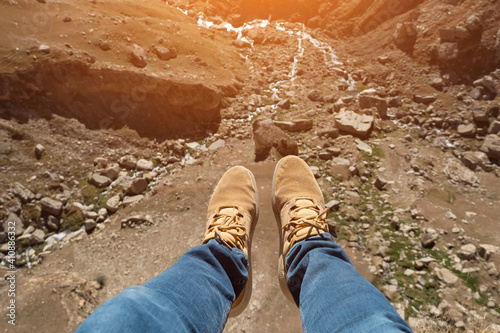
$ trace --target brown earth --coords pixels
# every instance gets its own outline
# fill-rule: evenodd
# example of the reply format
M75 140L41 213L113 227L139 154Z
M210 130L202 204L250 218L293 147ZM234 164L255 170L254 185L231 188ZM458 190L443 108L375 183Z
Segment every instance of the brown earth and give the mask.
M130 207L122 207L91 234L84 233L69 242L58 243L45 254L37 244L32 268L23 267L17 271L17 327L0 326L7 332L71 332L97 307L127 287L143 283L170 267L185 251L201 242L209 197L220 176L231 166L244 165L254 172L259 189L261 212L253 243L253 296L245 313L227 322L225 332L301 332L299 310L284 299L277 282L278 233L270 205L271 181L277 154L256 163L251 129L255 119L295 120L305 118L314 120L313 130L286 133L299 145L299 153L317 172L326 201L340 200L340 208L328 215L339 243L345 248L360 273L382 290L392 280L397 280L399 291L387 296L419 333L463 325L484 330L489 325L500 325L498 271L496 277L487 265L500 268L500 253L493 254L488 262L479 256L459 263L474 272L461 275L455 287L441 285L435 281L434 267L457 267L455 257L462 244L499 244L498 211L500 192L498 161L492 160L490 172L475 170L476 185L453 184L443 171L451 161L457 161L457 151L477 151L485 137L461 138L454 127L419 135L427 120L457 114L473 106L497 107L499 99L464 102L473 81L493 71L496 65L491 52L499 25L497 4L489 1L458 1L456 6L444 1L409 1L388 14L392 1L300 2L276 2L264 11L263 2L214 2L211 8L200 2L168 1L186 11L188 15L162 1L37 1L8 0L0 3L2 33L0 40L0 220L7 219L7 212L19 208L24 224L38 227L38 221L27 214L29 208L8 193L15 182L19 182L41 197L61 198L67 188L72 194L66 201L95 204L94 212L116 192L93 188L86 182L89 174L97 171L96 157L117 163L126 154L152 161L162 170L155 174L119 169L152 180L142 200ZM365 141L373 150L372 155L360 151L352 135L321 135L334 127L335 102L357 111L356 96L367 88L376 88L378 97L404 100L394 111L407 113L404 119L378 120ZM430 45L439 44L438 28L453 27L475 13L483 13L482 46L464 51L462 59L450 64L435 63ZM254 41L252 48L236 43L236 33L218 27L207 29L195 24L200 10L220 25L225 18L237 25L254 18L280 18L286 33L272 25L242 32ZM410 51L397 48L392 38L396 24L411 21L418 25L419 35ZM121 228L121 220L136 214L149 215L153 223L134 228ZM431 228L440 235L433 250L422 250L418 235ZM416 272L415 260L430 255L437 263L409 276L402 274L409 268ZM334 147L348 161L352 169L320 156ZM131 54L135 43L145 51L146 67L134 66ZM429 85L429 78L456 75L440 92ZM431 109L413 102L413 94L436 95ZM177 57L161 61L154 49L159 46L176 50ZM318 40L332 47L339 58L338 64L317 45ZM453 309L440 315L428 313L446 300ZM219 149L190 148L187 144L199 143L207 147L221 139L225 142ZM372 186L379 175L389 182L384 191ZM422 293L417 287L416 277L424 276L428 284ZM39 160L33 153L36 143L47 148ZM302 39L302 56L297 38L299 32L310 34L311 39ZM1 317L5 319L6 297L1 297ZM7 294L8 282L1 280L0 294ZM290 108L275 107L278 102L289 99ZM310 98L313 89L322 99ZM447 149L445 138L456 146ZM433 327L426 318L443 326ZM416 123L402 121L412 116ZM461 117L472 122L470 113ZM295 21L309 24L305 29Z

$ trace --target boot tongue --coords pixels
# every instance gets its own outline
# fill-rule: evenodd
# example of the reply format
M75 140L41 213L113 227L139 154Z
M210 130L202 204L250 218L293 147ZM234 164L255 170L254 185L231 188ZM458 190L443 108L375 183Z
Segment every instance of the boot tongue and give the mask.
M229 232L222 232L224 236L225 241L229 243L232 247L236 247L238 243L236 237ZM226 207L228 208L224 208L219 211L219 214L224 215L230 216L230 217L234 216L238 214L238 210L236 208L232 207ZM227 217L221 217L222 221L221 225L225 225L224 220Z
M315 210L307 208L299 208L299 209L296 214L296 217L299 218L316 217L318 214ZM295 205L299 207L315 206L314 202L312 200L306 199L300 199L296 201Z
M238 212L238 210L236 208L232 207L226 207L228 208L224 208L219 211L219 214L222 214L232 216L237 214Z

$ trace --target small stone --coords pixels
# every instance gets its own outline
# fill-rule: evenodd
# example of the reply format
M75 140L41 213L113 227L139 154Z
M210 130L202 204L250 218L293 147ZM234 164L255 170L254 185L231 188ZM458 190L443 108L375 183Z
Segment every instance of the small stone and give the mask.
M20 198L23 203L27 203L33 200L35 197L34 193L29 190L19 183L15 183L14 185L13 192L18 198Z
M121 228L129 227L133 228L140 225L145 225L149 226L153 224L153 222L152 218L148 215L144 216L140 215L135 215L122 220L121 223Z
M324 206L330 210L338 210L340 207L340 202L336 200L332 200L325 204L327 205Z
M124 200L123 201L123 205L124 207L128 207L133 205L142 200L145 197L142 195L135 195L137 196L132 196L127 198Z
M195 149L199 147L201 145L197 142L188 142L190 143L186 143L186 146L190 149Z
M160 60L167 61L173 59L177 57L177 51L175 48L171 49L161 46L156 46L153 50L153 51L157 56Z
M437 97L438 96L433 95L429 95L425 96L421 95L414 95L414 100L416 103L427 104L425 105L430 104L436 101Z
M486 244L480 244L479 247L478 252L480 256L486 260L489 260L493 254L498 253L500 252L500 247L492 245Z
M429 249L434 247L436 239L437 239L436 234L426 233L421 233L420 236L420 240L423 247Z
M332 138L333 139L337 138L339 135L339 130L336 128L327 128L325 129L321 129L317 131L317 135L320 137Z
M436 269L436 275L439 280L447 285L452 285L458 282L459 278L446 268Z
M214 151L219 149L220 148L224 147L226 143L225 140L221 139L218 139L218 140L211 144L208 148L210 151Z
M497 134L497 136L500 132L500 121L496 120L492 122L488 129L488 134Z
M154 168L154 163L151 161L143 159L139 159L137 162L136 167L137 170L144 171L152 171Z
M137 44L133 44L132 49L130 52L130 62L135 66L139 68L143 68L147 66L147 56L145 50Z
M48 45L42 44L39 46L39 50L44 53L47 54L48 54L51 52L51 48Z
M467 244L462 246L461 246L460 250L457 253L458 257L463 260L471 260L475 258L476 252L476 247L472 244Z
M483 92L483 88L481 87L477 87L473 89L472 89L469 95L474 99L476 100L480 100L482 98Z
M476 130L475 125L471 123L469 124L463 124L459 125L457 129L457 133L463 137L467 137L471 138L475 136Z
M107 200L106 205L106 209L111 213L115 213L118 209L120 205L121 201L121 197L118 195L116 195Z
M99 217L103 217L105 219L108 215L107 209L105 208L100 208L98 212Z
M90 177L89 182L90 184L95 186L99 188L105 187L109 186L112 182L112 180L107 177L101 175L96 173L95 173Z
M59 219L54 216L50 215L47 220L47 226L49 229L53 231L57 231L59 228Z
M375 180L374 186L380 191L386 190L386 189L388 182L387 180L381 177L377 177L376 182Z
M101 175L106 177L114 181L119 178L119 168L117 167L110 167L100 172Z
M316 179L320 178L321 177L321 173L320 169L316 166L310 166L311 171Z
M313 127L313 121L310 119L295 119L297 120L287 121L274 121L273 123L278 127L283 130L286 130L292 132L305 132L311 130Z
M404 271L404 275L407 276L413 276L415 273L415 271L411 269L407 269Z
M143 178L132 179L132 183L130 186L127 190L127 194L132 195L138 195L146 191L148 185L147 181Z
M126 155L128 156L124 156L119 159L119 165L124 168L129 169L133 169L136 167L137 163L137 161L135 157L130 155Z
M316 102L319 101L323 101L323 97L320 92L316 90L313 90L309 92L308 96L307 96L309 100Z
M318 157L323 160L327 161L333 158L333 154L331 152L327 151L321 151L320 153L319 151Z
M89 234L96 228L97 224L95 220L91 219L86 219L84 223L86 232Z
M490 162L486 154L482 152L475 152L467 151L469 152L464 152L461 159L464 165L470 169L475 171L478 166L479 166L484 169L487 169Z
M384 295L385 296L390 299L391 298L393 297L396 292L397 294L398 288L398 286L396 285L384 285L383 287L383 291L382 291Z
M443 43L439 45L437 49L438 59L442 61L449 61L456 60L458 57L459 51L457 43Z
M480 149L483 152L490 158L496 159L500 159L500 138L499 136L492 134L488 134L490 135L487 135L483 144Z
M35 147L35 155L37 159L40 159L45 150L45 147L43 145L39 144L38 143Z
M108 163L108 161L103 157L98 157L94 159L94 166L106 167Z
M368 153L371 157L372 153L372 148L367 144L359 139L356 138L355 141L356 145L358 149L359 150Z
M30 243L35 245L43 243L45 239L45 234L43 230L39 229L36 229L31 235L30 239Z
M439 90L443 89L444 85L444 80L441 78L435 78L431 81L430 85L436 89Z
M286 99L282 100L276 105L282 109L286 110L290 109L291 103L290 104L290 99Z
M3 228L5 232L9 231L13 231L12 230L7 228L14 226L14 229L15 237L19 237L19 236L23 235L24 231L22 220L15 214L11 212L8 214L7 219L3 224Z
M47 197L43 197L40 201L42 207L42 211L55 216L59 216L61 213L63 204L59 201Z

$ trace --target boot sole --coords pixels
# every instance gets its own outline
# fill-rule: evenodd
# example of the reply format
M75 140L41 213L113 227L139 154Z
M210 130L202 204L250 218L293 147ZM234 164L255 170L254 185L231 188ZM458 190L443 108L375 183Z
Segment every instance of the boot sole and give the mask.
M279 247L278 254L279 252L278 267L278 273L279 283L282 291L285 296L291 303L295 304L293 297L287 285L287 276L285 266L286 266L285 259L283 256L284 237L283 232L280 214L277 209L275 204L276 199L274 194L275 192L275 183L276 173L280 165L284 158L282 158L277 164L273 175L272 192L272 202L273 210L279 233L280 233L279 242Z
M248 272L248 279L247 283L245 287L238 298L235 302L230 312L229 317L235 317L239 315L244 311L248 304L251 297L252 291L252 271L251 250L251 246L256 225L258 220L260 207L259 200L259 196L255 178L252 172L247 169L248 172L252 179L255 190L256 206L256 210L255 217L252 222L251 229L248 246L248 263L249 267Z

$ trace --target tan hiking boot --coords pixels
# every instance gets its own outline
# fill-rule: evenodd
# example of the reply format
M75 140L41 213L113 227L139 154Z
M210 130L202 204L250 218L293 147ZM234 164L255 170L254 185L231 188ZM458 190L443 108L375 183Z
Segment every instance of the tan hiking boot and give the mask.
M325 208L323 195L308 165L301 159L295 156L288 156L283 158L277 163L274 174L272 195L273 205L273 209L280 233L279 264L279 277L281 289L287 298L293 303L295 303L286 283L286 267L285 260L288 252L294 244L307 238L324 233L328 233L328 226L325 220L329 211Z
M257 224L259 203L257 189L254 176L247 168L237 166L230 169L223 175L214 191L209 204L207 218L207 230L203 240L203 244L214 238L219 237L224 244L230 248L237 248L243 251L247 255L249 267L248 272L248 280L244 289L234 303L230 315L232 317L237 316L244 310L248 303L251 295L252 287L251 252L251 242L256 223Z

